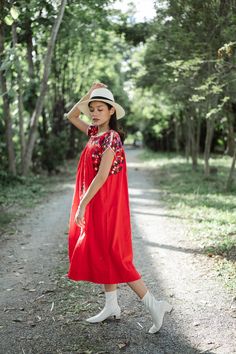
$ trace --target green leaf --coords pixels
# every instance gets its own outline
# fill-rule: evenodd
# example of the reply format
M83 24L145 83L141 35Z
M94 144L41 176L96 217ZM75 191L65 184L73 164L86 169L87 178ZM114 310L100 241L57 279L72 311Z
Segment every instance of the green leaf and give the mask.
M12 64L11 61L7 60L4 60L1 65L0 67L0 71L7 70L11 67Z
M7 15L4 19L5 23L9 26L11 26L14 21L12 17L13 16Z
M10 11L10 13L13 19L15 20L19 17L19 13L18 9L14 6L13 6Z
M205 99L205 97L203 96L196 95L192 95L192 97L188 100L191 102L198 102L206 100Z
M209 118L213 115L215 115L220 112L221 108L222 107L216 106L218 107L211 109L206 115L207 120Z

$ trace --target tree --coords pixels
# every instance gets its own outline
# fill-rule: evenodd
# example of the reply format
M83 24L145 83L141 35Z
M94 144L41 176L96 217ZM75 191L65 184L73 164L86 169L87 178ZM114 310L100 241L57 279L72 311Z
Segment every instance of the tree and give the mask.
M4 74L9 102L9 112L11 116L12 138L15 149L15 156L11 159L16 165L17 173L21 172L24 163L24 174L42 169L47 169L49 173L57 170L57 166L63 163L65 157L76 157L83 145L83 137L65 119L64 114L85 92L94 80L104 81L111 87L117 99L127 106L129 101L123 89L125 77L122 67L123 58L127 56L128 48L123 35L118 33L113 26L114 14L106 5L113 1L105 0L92 0L70 1L64 12L59 31L53 40L51 28L55 28L58 7L53 0L23 0L12 5L6 1L4 18L7 24L5 28L4 55L2 65L5 70ZM8 161L5 154L6 144L1 137L7 131L0 120L0 135L1 139L0 152L2 169L6 169ZM3 112L3 103L0 99L0 112ZM13 18L15 12L19 13L19 17ZM118 21L119 12L114 15Z
M228 130L228 151L234 151L234 140L233 136L235 117L233 109L235 100L232 88L234 84L235 66L227 60L229 65L223 64L221 59L217 57L218 49L233 38L236 29L234 9L236 5L235 1L227 2L223 0L203 2L188 0L184 2L170 0L156 3L157 14L152 26L152 33L146 45L146 50L143 63L145 68L144 72L136 81L139 87L149 88L157 98L163 93L177 109L175 113L175 120L184 132L178 136L185 136L186 151L191 153L193 168L196 168L198 151L204 151L204 173L207 178L210 174L209 157L214 148L212 141L215 145L218 140L213 140L216 128L221 130L222 141L224 137L224 131L221 126ZM172 115L166 118L171 125ZM232 52L232 48L226 45L228 52ZM223 119L226 114L227 120Z
M6 71L3 64L5 35L4 30L5 24L4 17L6 13L5 5L6 5L4 0L0 0L0 59L2 64L0 70L0 83L1 91L3 102L3 113L5 124L5 132L7 149L8 161L8 169L14 176L16 173L15 155L14 148L13 140L12 121L10 109L10 100L7 87Z
M23 174L25 175L28 173L32 157L34 147L36 139L37 130L37 126L38 120L43 108L43 103L46 92L47 87L47 83L50 71L51 62L56 39L58 32L63 16L67 0L62 0L59 10L57 18L55 20L51 33L51 37L48 43L47 50L45 55L43 76L40 88L38 99L37 98L35 109L31 118L29 135L25 151L23 163Z

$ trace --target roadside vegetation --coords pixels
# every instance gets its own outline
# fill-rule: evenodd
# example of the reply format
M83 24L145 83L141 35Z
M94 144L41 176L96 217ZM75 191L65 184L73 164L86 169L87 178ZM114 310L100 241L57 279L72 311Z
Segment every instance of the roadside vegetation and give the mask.
M227 156L213 156L211 159L211 166L214 166L213 174L207 178L203 178L204 163L202 159L199 159L198 169L193 171L191 165L186 161L185 157L171 153L164 154L146 150L140 154L140 158L151 167L155 169L155 179L161 191L162 199L172 214L183 221L188 227L188 237L194 241L197 241L198 250L207 256L215 259L215 264L218 270L218 274L230 288L236 288L236 200L235 196L236 192L236 187L235 185L230 193L225 190L225 181L230 163L230 158Z
M34 175L32 174L26 177L24 176L14 176L2 173L0 177L0 234L8 232L8 234L15 233L14 223L21 217L25 215L37 204L50 197L52 193L56 192L61 188L61 184L72 181L74 183L75 169L77 166L76 160L70 160L58 169L57 174L53 174L50 176L44 173Z

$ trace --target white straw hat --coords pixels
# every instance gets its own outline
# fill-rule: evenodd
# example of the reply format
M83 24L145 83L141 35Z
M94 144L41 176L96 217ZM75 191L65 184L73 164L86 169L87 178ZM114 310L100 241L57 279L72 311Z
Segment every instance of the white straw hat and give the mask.
M113 106L116 110L116 115L117 119L121 118L125 115L125 111L122 106L115 102L112 92L106 88L97 88L92 91L90 95L90 98L84 101L79 102L77 105L80 111L89 117L91 117L91 112L90 112L88 104L93 101L102 101L107 103Z

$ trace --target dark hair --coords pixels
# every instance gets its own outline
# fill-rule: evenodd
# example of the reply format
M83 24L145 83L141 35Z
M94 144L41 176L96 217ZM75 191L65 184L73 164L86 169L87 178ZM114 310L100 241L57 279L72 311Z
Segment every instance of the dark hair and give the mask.
M123 144L126 137L126 134L120 126L119 126L116 115L116 110L111 116L109 123L110 130L111 129L112 129L118 132L120 136L122 143ZM107 105L108 109L110 110L113 106L106 102L102 101L103 103Z
M112 129L118 132L120 136L122 143L123 144L126 137L126 135L122 128L120 128L116 115L116 110L111 116L109 123L110 130L111 129ZM110 110L113 106L106 102L104 102L108 107Z

